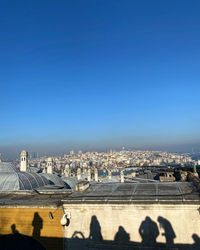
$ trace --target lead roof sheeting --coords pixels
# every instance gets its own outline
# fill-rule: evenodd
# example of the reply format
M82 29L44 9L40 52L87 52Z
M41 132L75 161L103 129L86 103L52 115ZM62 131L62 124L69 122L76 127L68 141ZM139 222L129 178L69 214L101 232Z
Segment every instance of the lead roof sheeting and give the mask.
M19 172L19 171L13 164L5 162L1 162L0 165L0 173L4 172L8 173L6 172Z
M20 190L19 183L17 180L17 174L15 172L11 173L5 173L5 172L0 174L0 191L15 190Z
M56 174L40 173L42 174L38 174L46 178L49 182L48 184L53 185L61 186L65 186L65 184L61 178L62 177L60 177Z
M73 190L77 189L76 188L76 184L78 183L78 181L76 177L67 177L63 176L62 179L64 183L66 183L67 188L69 188Z
M181 199L184 194L192 196L192 188L191 183L178 183L173 183L136 183L138 184L133 183L103 184L93 184L88 191L83 194L77 193L73 194L69 197L78 199L78 198L82 199L84 196L84 199L103 199L108 200L119 199L140 200L144 199L148 200L149 199L153 200L160 199ZM180 194L180 188L182 192Z
M48 182L45 178L40 176L40 175L34 173L22 172L4 172L0 173L0 191L8 191L27 190L32 190L34 189L48 184Z

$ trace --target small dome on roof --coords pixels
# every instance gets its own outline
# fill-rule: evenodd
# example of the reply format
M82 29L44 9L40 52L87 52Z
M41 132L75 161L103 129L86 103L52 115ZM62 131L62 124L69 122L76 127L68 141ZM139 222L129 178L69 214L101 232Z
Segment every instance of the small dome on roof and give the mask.
M48 180L48 184L53 185L59 186L63 186L66 187L66 186L62 179L57 174L41 173L40 175L44 177Z
M75 177L67 177L63 176L62 179L64 182L68 190L69 189L75 190L76 188L76 184L78 183L78 179Z
M43 186L48 185L48 180L42 176L38 174L34 173L22 172L18 171L14 171L12 172L1 172L0 175L0 191L8 191L27 190L32 190Z
M0 162L0 174L3 172L19 172L19 171L13 164L6 162Z

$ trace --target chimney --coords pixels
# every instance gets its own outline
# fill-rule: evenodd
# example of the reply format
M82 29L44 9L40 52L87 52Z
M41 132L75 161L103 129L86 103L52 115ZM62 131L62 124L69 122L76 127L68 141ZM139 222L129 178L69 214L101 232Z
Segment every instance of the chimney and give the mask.
M64 170L65 176L66 177L70 177L71 173L70 174L70 169L68 164L66 164L65 167L65 172Z
M20 155L20 171L26 172L28 168L28 152L25 150L23 150Z
M120 173L121 181L121 183L124 183L124 173L123 169Z
M112 179L112 175L111 170L108 170L108 179L111 180Z
M79 167L77 170L77 179L80 180L82 179L81 173L81 169Z
M96 167L95 170L95 181L98 182L98 171Z
M90 182L91 180L91 169L89 167L88 172L87 180Z
M47 173L49 174L53 174L53 160L50 156L47 160Z

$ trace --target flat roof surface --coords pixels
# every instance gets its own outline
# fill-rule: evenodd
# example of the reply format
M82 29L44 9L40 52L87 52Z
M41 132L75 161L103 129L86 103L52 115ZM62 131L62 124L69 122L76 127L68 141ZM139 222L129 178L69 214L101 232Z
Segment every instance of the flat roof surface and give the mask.
M67 197L71 192L64 190L50 190L48 191L44 190L42 191L16 191L4 192L0 192L0 207L5 206L39 206L46 207L53 206L58 206L62 205L61 200Z
M168 202L192 202L192 203L200 201L198 192L195 192L193 184L189 182L158 182L154 183L96 183L91 185L89 189L88 189L83 192L75 192L68 196L64 201L68 203L78 203L76 202L93 203L97 202L110 203L114 202L121 203L126 203L143 202L147 201L151 203L154 202L160 202L164 201Z

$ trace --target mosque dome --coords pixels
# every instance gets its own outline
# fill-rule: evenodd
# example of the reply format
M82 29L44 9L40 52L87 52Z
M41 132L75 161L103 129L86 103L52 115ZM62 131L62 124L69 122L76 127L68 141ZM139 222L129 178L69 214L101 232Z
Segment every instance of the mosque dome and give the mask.
M39 174L48 180L48 184L53 185L66 187L66 186L62 179L58 175L53 173L54 174L44 173Z
M75 190L76 189L76 185L78 182L77 178L75 177L67 177L63 176L62 179L65 184L68 190L69 189Z
M10 172L8 173L13 172L19 172L19 171L13 164L6 162L0 162L0 174L3 172Z
M32 190L43 186L48 185L48 180L44 177L36 173L23 172L17 171L8 171L10 172L1 171L0 174L0 191L9 191L28 190Z

